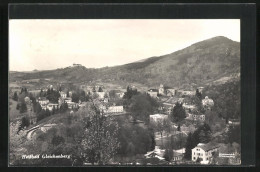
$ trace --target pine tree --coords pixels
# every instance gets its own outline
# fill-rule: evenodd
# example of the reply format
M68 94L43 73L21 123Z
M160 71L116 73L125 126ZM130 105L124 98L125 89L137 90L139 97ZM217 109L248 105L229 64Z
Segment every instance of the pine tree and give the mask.
M198 97L201 101L202 99L202 94L198 91L200 90L196 89L196 95L195 93L196 97Z
M100 86L98 92L103 92L103 90Z
M192 151L191 151L194 147L192 136L191 132L190 134L189 132L186 142L185 147L185 151L184 158L190 160L191 158Z
M172 122L178 122L182 120L186 117L186 113L184 109L185 108L183 108L181 103L177 102L175 105L171 114L171 118Z
M18 96L16 91L13 96L13 100L16 101L18 100Z
M182 130L180 128L180 124L178 124L177 131L178 131Z
M20 106L20 113L23 113L27 111L27 107L25 102L22 102Z

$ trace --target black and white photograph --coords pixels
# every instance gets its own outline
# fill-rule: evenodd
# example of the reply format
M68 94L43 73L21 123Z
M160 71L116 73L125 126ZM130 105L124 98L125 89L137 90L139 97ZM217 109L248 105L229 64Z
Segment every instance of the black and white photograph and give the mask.
M240 48L240 19L9 19L9 74L8 78L9 130L9 166L113 166L165 166L192 165L207 166L214 165L218 166L228 165L232 166L241 165L241 82L240 75L241 71Z

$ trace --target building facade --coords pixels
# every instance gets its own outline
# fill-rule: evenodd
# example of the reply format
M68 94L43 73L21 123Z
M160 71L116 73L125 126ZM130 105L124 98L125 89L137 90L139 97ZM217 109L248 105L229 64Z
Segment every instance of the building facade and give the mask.
M210 143L205 144L203 143L199 143L196 147L192 149L192 161L196 161L195 162L200 158L200 163L203 164L209 164L210 161L212 157L213 153L213 152L217 152L219 148L220 147L216 144Z

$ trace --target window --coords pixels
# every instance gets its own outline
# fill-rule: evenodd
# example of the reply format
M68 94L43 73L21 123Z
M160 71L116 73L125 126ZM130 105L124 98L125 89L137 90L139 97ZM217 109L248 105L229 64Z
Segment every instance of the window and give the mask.
M193 159L195 160L197 158L194 157Z
M205 159L208 160L208 158Z
M194 154L195 156L195 151Z

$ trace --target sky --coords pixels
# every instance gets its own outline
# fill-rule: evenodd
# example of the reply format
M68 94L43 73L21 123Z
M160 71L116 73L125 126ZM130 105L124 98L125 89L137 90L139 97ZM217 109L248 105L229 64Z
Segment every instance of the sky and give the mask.
M168 54L187 47L194 43L217 36L224 36L235 41L240 42L240 19L203 19L198 20L178 19L90 19L67 20L63 19L46 19L12 20L9 21L9 71L16 71L48 70L72 66L73 63L81 64L88 68L96 68L120 65L141 60L146 58Z

